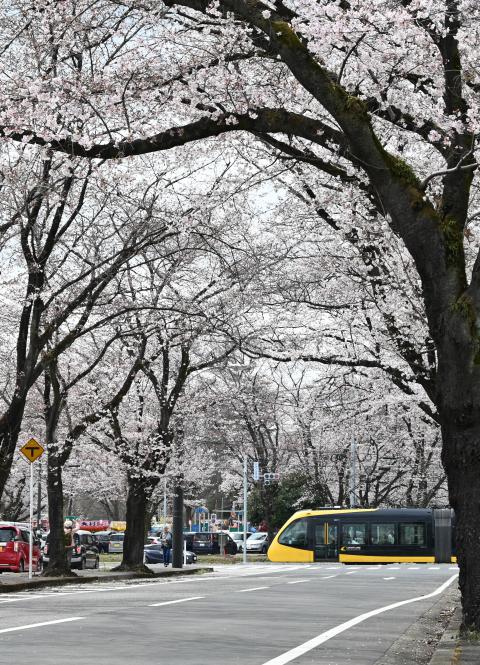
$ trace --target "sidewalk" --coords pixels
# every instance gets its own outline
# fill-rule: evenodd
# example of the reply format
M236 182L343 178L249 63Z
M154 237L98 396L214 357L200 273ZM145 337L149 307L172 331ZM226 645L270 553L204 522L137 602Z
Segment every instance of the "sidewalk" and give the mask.
M0 574L0 593L9 593L47 587L111 581L141 579L145 580L201 574L213 572L212 567L190 565L184 568L162 568L157 571L152 567L153 574L121 572L115 572L107 570L92 570L76 571L76 577L43 577L38 575L29 580L26 573L18 573L10 575L6 573Z

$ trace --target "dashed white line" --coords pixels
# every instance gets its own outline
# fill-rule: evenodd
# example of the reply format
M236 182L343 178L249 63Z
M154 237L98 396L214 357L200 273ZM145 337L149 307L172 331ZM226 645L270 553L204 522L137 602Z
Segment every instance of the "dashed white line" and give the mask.
M438 566L432 566L427 569L429 570L440 570L440 567Z
M338 574L334 575L331 575L322 577L321 579L330 579L338 576Z
M238 590L233 591L236 593L243 593L253 591L261 590L271 588L267 586L261 586L259 587Z
M394 577L384 577L383 579L388 581L389 580L397 579Z
M440 594L457 578L457 574L455 574L439 587L429 594L401 601L367 612L324 632L292 649L264 663L263 665L286 665L292 661L352 627L374 616L408 604L429 599Z
M293 581L287 582L287 584L297 584L307 582L311 580L295 580Z
M186 598L168 601L161 602L159 603L149 604L150 607L157 607L174 604L187 602L190 601L205 598L203 597L188 597L190 598Z
M412 566L414 567L408 567L408 570L420 570L420 568L418 567Z
M40 627L71 622L81 620L85 617L70 617L67 618L45 622L30 624L3 629L0 629L0 634L9 633L11 632L25 630Z
M352 570L354 571L349 571L344 574L349 575L350 575L355 573L359 571L356 570Z

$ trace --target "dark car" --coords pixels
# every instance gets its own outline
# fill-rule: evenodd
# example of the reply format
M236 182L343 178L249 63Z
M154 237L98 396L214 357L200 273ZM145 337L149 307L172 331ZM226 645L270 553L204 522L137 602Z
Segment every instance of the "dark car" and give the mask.
M144 546L144 562L147 564L152 564L163 563L163 552L161 544L152 543ZM192 552L187 550L187 554L186 561L187 564L192 564L196 562L197 558L196 554ZM173 550L171 553L171 561L173 554Z
M81 569L92 568L99 569L99 553L94 536L89 531L79 530L74 533L74 541L75 545L72 553L71 568ZM44 564L48 564L49 560L49 536L47 536L47 542L44 548L43 557Z
M189 532L184 534L187 544L187 549L197 554L237 554L237 545L227 532Z

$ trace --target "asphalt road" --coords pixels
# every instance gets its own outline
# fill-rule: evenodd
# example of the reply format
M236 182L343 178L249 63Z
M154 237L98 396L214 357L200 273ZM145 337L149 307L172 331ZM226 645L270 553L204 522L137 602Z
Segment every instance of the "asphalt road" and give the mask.
M0 664L11 665L14 653L16 662L25 665L54 665L72 662L93 662L105 665L141 665L155 663L167 665L285 665L291 662L297 665L373 665L405 630L439 598L439 594L365 617L366 613L403 601L428 595L442 588L457 572L456 567L447 565L399 565L354 567L335 564L282 565L260 564L217 566L214 574L167 581L129 581L46 589L0 596Z

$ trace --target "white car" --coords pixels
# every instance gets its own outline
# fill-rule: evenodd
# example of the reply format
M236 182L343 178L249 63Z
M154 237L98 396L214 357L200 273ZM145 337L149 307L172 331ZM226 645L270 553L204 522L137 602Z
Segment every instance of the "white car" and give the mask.
M230 532L232 531L228 532L229 536L233 539L237 546L237 552L242 554L243 550L244 536L243 532ZM247 532L247 540L252 534L251 532Z
M264 532L256 532L249 537L246 542L246 547L247 553L257 552L261 553L266 554L269 546L268 541L268 533Z

